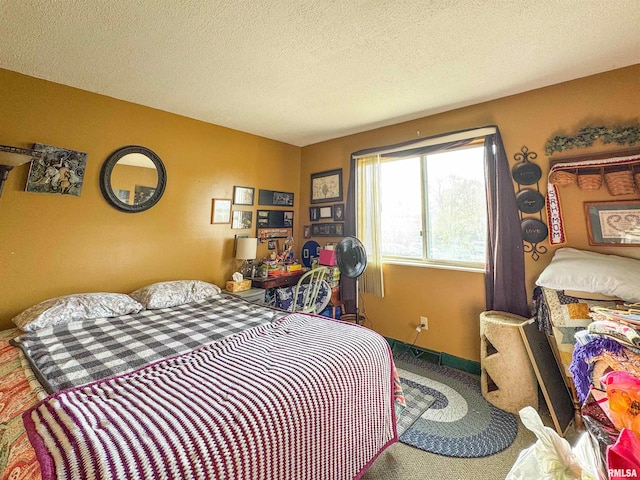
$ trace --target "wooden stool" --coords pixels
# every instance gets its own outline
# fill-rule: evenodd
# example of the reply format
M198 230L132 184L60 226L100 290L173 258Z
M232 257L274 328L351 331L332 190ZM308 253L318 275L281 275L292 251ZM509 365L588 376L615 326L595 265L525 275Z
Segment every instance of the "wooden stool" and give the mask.
M337 309L339 309L341 318L344 313L344 305L340 298L339 286L338 288L337 286L332 288L332 293L330 303L332 314L332 318L337 318L336 315Z

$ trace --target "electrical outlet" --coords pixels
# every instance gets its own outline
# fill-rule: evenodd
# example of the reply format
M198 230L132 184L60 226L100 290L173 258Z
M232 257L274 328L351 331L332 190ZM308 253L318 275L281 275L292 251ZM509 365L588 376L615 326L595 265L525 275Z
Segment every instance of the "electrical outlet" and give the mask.
M417 326L415 330L420 333L423 329L427 330L428 328L428 318L424 316L421 316L420 319L420 325Z

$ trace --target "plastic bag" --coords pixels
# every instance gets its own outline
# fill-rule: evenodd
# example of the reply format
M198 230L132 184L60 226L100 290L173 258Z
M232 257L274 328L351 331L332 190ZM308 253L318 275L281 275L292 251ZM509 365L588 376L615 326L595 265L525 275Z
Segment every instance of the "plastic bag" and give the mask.
M582 464L577 456L573 452L569 443L552 429L544 425L535 409L531 407L525 407L518 413L524 425L536 435L538 439L535 444L521 452L505 480L528 480L532 479L549 480L597 480L597 475L590 471L587 466Z
M616 480L620 478L637 477L640 475L640 442L633 432L627 429L623 429L615 445L607 447L607 462L610 480Z
M620 433L615 427L608 415L603 409L601 401L607 402L606 393L595 390L591 390L586 399L581 409L582 416L587 432L591 441L592 449L591 453L596 459L595 461L596 467L594 471L598 472L600 478L607 478L607 465L606 461L607 451L607 447L616 443ZM574 453L576 449L574 446Z
M603 376L601 381L606 388L611 419L616 427L620 430L627 428L631 430L640 438L640 379L624 371L612 371Z

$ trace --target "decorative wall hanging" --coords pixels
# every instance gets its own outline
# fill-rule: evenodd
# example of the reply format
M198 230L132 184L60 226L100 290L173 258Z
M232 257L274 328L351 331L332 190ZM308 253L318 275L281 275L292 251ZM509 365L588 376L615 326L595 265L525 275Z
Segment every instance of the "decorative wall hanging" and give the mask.
M100 173L100 189L106 201L114 208L125 213L139 213L150 209L160 201L166 188L167 178L166 168L158 155L147 147L136 145L129 145L117 149L103 163Z
M317 242L313 241L307 241L302 248L302 262L304 266L308 268L311 267L313 257L314 258L318 258L320 254L320 246Z
M266 190L259 189L259 205L280 206L293 206L294 202L294 193Z
M87 153L37 143L33 145L34 150L42 152L42 157L32 159L25 191L30 192L60 194L80 196L86 167Z
M257 228L293 228L293 217L294 213L293 211L275 210L257 210Z
M311 195L310 203L326 203L334 201L341 201L343 197L342 178L342 168L338 169L311 174L311 183L310 187Z
M254 195L255 189L251 187L235 186L234 185L233 202L234 205L247 205L251 206L254 205Z
M211 224L226 224L231 223L231 211L232 199L212 199L212 211Z
M542 218L542 210L545 204L545 200L539 190L539 181L543 175L539 166L531 161L537 158L537 153L529 151L526 146L522 146L520 152L513 156L517 163L512 169L512 177L518 185L518 192L516 196L520 219L525 253L531 253L531 257L535 261L539 260L540 255L547 252L547 248L539 244L548 237L548 229ZM524 217L523 214L538 214L538 218ZM536 188L521 188L522 185L529 186L535 185Z
M279 238L285 238L293 236L293 228L257 228L256 233L257 238L263 243L268 241L268 239Z
M322 206L324 207L319 207L319 218L322 219L332 219L333 217L333 207L331 206Z
M640 199L631 201L595 202L585 202L584 206L590 245L638 246L640 245Z
M555 152L559 152L575 148L583 148L592 146L597 138L605 144L615 143L619 145L628 145L632 146L640 142L640 125L631 125L629 126L615 126L611 129L604 126L586 126L579 130L575 136L556 136L547 141L545 145L545 153L549 156Z
M232 224L231 229L248 229L252 227L252 219L253 211L244 211L234 210L232 213Z
M546 204L547 204L547 215L550 231L550 245L560 245L566 243L566 238L560 205L558 188L576 183L584 189L593 190L605 183L609 192L613 196L629 194L633 194L636 188L640 188L640 170L640 149L636 149L627 151L568 158L551 162L548 181ZM580 180L583 177L592 177L589 179ZM601 179L594 178L599 175Z
M311 225L311 232L312 236L325 236L340 237L344 235L344 223L318 223Z

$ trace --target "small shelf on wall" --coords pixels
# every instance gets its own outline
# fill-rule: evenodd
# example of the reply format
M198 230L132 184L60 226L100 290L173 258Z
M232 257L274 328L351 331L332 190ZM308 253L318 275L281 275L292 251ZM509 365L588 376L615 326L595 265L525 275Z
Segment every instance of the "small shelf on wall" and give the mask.
M604 184L610 195L615 196L633 194L636 190L640 191L640 149L627 150L551 160L550 167L549 183L561 187L574 185L583 190L599 190Z

